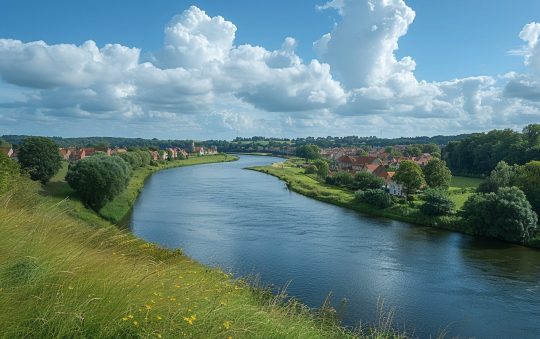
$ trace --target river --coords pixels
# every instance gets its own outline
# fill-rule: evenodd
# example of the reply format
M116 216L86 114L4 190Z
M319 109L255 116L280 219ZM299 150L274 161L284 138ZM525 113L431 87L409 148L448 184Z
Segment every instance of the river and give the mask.
M386 307L395 310L395 327L419 337L435 336L443 330L451 336L486 338L540 338L540 251L496 241L477 239L460 234L381 218L375 218L308 198L287 190L283 182L269 175L242 169L251 166L263 165L283 160L278 158L255 156L241 156L240 161L178 168L158 172L150 178L135 205L129 222L134 235L169 248L182 248L186 254L204 264L218 266L239 276L259 274L263 283L284 286L289 282L288 293L312 307L320 306L330 291L337 305L344 297L348 300L344 320L347 325L376 322L378 300L383 300Z

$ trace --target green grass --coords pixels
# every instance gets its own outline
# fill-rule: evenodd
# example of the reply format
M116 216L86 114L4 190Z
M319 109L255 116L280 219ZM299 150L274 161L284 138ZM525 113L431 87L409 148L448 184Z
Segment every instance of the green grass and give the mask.
M62 200L37 194L40 190L36 183L25 183L18 190L0 197L0 325L2 338L55 338L78 337L109 338L178 338L335 338L359 335L337 326L329 308L316 313L296 301L287 299L282 295L273 296L267 291L255 288L217 269L210 269L182 255L181 251L169 251L138 239L95 215L88 221L68 213L78 202L74 200ZM364 335L375 338L398 337L387 327L384 332L365 329Z
M455 188L459 189L466 188L477 188L484 179L475 178L467 177L453 176L450 185L451 188Z
M114 223L119 223L129 213L139 194L143 188L146 180L151 174L164 169L187 166L237 160L237 157L229 155L220 154L218 155L199 157L190 157L189 159L172 161L160 162L158 166L148 166L141 168L135 170L128 186L125 190L111 201L106 204L98 213L102 217ZM60 200L70 197L78 198L76 192L72 190L65 181L68 165L64 162L61 170L52 178L45 188L45 193L54 197ZM75 208L75 212L80 213L82 218L92 218L88 214L93 212Z

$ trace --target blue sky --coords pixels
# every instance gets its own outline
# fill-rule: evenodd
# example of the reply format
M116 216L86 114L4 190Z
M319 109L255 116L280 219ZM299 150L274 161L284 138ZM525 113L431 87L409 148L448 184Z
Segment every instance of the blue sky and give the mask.
M471 86L484 92L471 94L484 98L497 91L496 82L504 94L508 82L514 81L517 86L527 82L522 78L500 78L510 72L525 76L534 72L524 59L527 52L508 53L523 49L526 42L518 36L527 24L540 21L540 1L532 0L507 1L467 0L439 1L415 0L390 0L391 6L381 6L381 24L391 8L410 22L401 28L397 23L390 28L396 35L385 40L384 44L398 43L399 48L389 51L383 47L378 55L365 55L362 39L351 40L350 44L335 44L333 53L324 56L314 50L313 43L340 26L343 39L354 38L343 31L372 19L377 22L377 9L363 17L366 6L355 7L354 3L372 3L368 0L333 0L329 9L317 10L325 1L293 1L277 0L269 2L244 0L230 1L90 1L21 1L5 0L0 3L0 38L19 40L24 44L43 39L48 47L60 44L82 45L87 40L93 40L99 49L109 42L140 49L140 63L150 60L158 69L187 68L186 64L159 61L158 52L164 45L164 29L174 16L194 5L210 18L221 16L236 27L233 46L245 44L262 47L269 52L280 50L285 38L295 38L295 54L303 60L302 65L291 64L286 67L307 65L314 59L323 64L329 64L331 80L341 84L342 89L333 90L334 83L325 83L325 75L313 80L313 75L305 76L318 83L309 89L311 95L321 95L329 104L302 106L288 96L280 105L267 102L278 94L263 92L273 85L265 81L261 88L233 91L218 102L209 101L202 114L190 104L180 103L189 113L165 110L155 114L157 107L140 104L138 114L118 113L124 117L115 119L114 113L92 117L94 110L72 115L68 106L56 102L47 108L49 93L39 86L7 74L0 74L4 80L0 85L0 122L5 119L6 132L17 132L74 134L53 127L52 121L60 116L73 122L82 118L89 129L78 132L95 135L115 133L165 137L169 135L162 128L157 131L142 128L149 120L148 115L172 118L190 128L172 130L169 134L192 133L194 137L250 135L271 132L282 136L342 134L369 134L369 124L377 131L390 116L408 125L398 131L391 132L392 136L416 134L424 131L428 134L451 133L505 127L518 128L525 123L538 121L537 101L509 102L499 109L486 102L475 106L476 112L467 111L467 93ZM370 64L354 73L367 78L357 83L346 77L351 63L337 57L341 54L358 54L360 64L363 59L394 57L398 63L386 65L379 75L365 74ZM411 89L396 91L391 73L404 68L407 75L412 75L415 81L437 84L420 90L429 93L430 99L402 101L403 93L410 93ZM469 86L471 79L456 82L451 89L437 83L478 76L491 77L492 81L483 79ZM528 111L526 117L516 117L502 121L499 116L508 114L509 107ZM75 86L69 82L55 82L47 91L66 89L69 93ZM458 92L465 97L449 101L438 109L431 108L440 104L435 97L446 98ZM443 119L432 131L417 127L420 122L430 123L435 118ZM129 131L107 128L112 123L102 124L102 120L133 126ZM367 97L365 93L382 92L389 88L395 93L391 96ZM86 89L100 93L103 87L92 80ZM513 99L530 98L535 89L519 87L527 93ZM457 125L451 116L463 118L467 113L474 117ZM83 100L75 94L69 105L84 106ZM416 63L413 68L399 62L409 57ZM221 129L189 121L194 119L208 124L223 125ZM0 63L2 52L10 62L12 50L0 50ZM378 41L365 41L365 46L381 46ZM489 111L498 116L477 118ZM12 103L5 97L23 98ZM182 90L172 95L183 96L187 92ZM40 73L29 76L45 77L50 75ZM536 44L529 43L533 55ZM122 78L114 84L130 82ZM114 112L114 104L104 110ZM407 8L415 13L413 21ZM137 121L132 115L145 116ZM55 114L43 113L55 108ZM350 101L362 103L351 107ZM339 14L341 9L350 17ZM406 29L406 34L399 33L402 28ZM463 107L449 107L458 103ZM349 19L351 24L341 24ZM29 100L38 96L41 100Z

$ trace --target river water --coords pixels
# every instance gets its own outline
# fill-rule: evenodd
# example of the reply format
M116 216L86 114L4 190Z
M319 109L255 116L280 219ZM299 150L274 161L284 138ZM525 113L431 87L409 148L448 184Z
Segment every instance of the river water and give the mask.
M343 321L347 326L377 321L379 300L395 312L395 326L419 337L435 336L444 330L451 336L486 338L540 338L540 251L496 241L487 240L381 218L375 218L308 198L287 190L283 182L269 175L242 169L246 167L283 161L277 157L242 156L238 162L203 165L166 170L155 174L150 178L134 207L129 225L136 236L169 248L182 248L187 255L207 265L216 266L240 276L259 274L262 282L280 287L290 282L287 292L312 307L320 306L330 291L336 304L345 297L348 301Z

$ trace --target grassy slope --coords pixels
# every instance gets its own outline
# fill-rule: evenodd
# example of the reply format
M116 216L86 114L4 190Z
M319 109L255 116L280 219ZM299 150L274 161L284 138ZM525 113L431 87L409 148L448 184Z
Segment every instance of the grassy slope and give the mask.
M178 251L169 251L137 239L129 233L123 232L90 212L81 219L79 210L72 216L73 208L85 209L80 203L74 200L63 201L36 193L40 190L35 183L25 183L18 191L0 197L0 318L1 338L104 337L211 337L222 338L253 337L270 338L281 337L302 338L345 337L351 334L339 328L317 319L304 307L296 303L283 304L277 296L273 298L238 281L218 270L205 267L184 256Z

